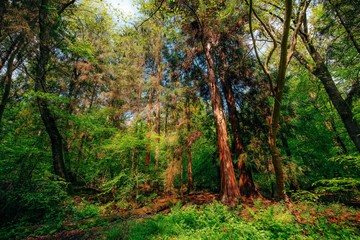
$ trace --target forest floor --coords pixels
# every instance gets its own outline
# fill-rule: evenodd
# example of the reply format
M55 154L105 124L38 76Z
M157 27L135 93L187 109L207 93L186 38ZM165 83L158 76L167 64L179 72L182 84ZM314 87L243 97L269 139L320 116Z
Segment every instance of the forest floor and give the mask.
M115 201L108 204L96 205L103 210L99 211L90 207L95 196L88 195L74 196L73 201L78 209L87 209L81 217L68 216L60 222L54 225L48 224L21 228L17 229L16 239L25 239L29 240L38 239L160 239L291 239L360 239L360 209L345 206L341 204L322 204L307 202L278 203L263 199L257 199L253 201L241 204L234 208L229 208L217 202L218 195L207 192L198 192L181 196L177 195L161 195L141 203L133 203L125 209L120 207Z
M108 206L112 209L110 215L106 215L94 218L83 219L75 222L68 222L64 221L62 227L52 234L33 236L26 237L27 240L33 240L37 239L42 240L65 239L101 239L106 238L101 233L103 229L108 227L109 224L114 224L119 221L126 221L130 219L145 219L157 214L166 214L171 211L171 207L178 203L184 206L187 205L196 205L200 206L206 204L210 204L218 198L218 194L215 194L207 192L200 192L196 193L188 194L181 197L175 194L168 195L164 195L158 198L148 201L144 207L142 204L137 205L133 210L119 209L116 204ZM77 196L74 196L74 201L81 205L81 197ZM88 199L92 199L95 196L87 196ZM71 229L75 227L79 227L79 229ZM96 222L98 222L100 226L97 226ZM106 222L105 226L102 226L104 222ZM96 226L91 226L94 222ZM89 224L89 228L85 226Z

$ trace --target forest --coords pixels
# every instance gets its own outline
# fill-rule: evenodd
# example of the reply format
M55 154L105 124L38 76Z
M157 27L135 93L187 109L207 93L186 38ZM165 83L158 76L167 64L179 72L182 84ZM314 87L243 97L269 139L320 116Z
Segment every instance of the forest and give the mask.
M128 15L104 0L0 0L0 239L343 239L360 239L360 2L356 0L133 0L137 13Z

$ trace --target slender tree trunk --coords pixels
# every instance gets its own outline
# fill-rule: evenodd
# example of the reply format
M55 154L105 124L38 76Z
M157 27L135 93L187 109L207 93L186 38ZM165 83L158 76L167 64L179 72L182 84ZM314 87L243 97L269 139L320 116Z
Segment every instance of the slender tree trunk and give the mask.
M8 2L4 0L1 0L0 3L0 26L3 26L3 23L4 15L6 11L6 7L5 2ZM0 36L4 35L2 33L2 29L0 29Z
M39 53L38 60L36 68L35 87L36 92L46 93L46 87L45 89L46 79L46 71L47 65L50 59L50 40L51 36L50 33L52 25L48 14L50 1L48 0L42 0L39 9L39 23L40 27L39 38ZM62 137L57 127L55 118L49 107L47 100L41 97L37 97L37 102L42 120L45 126L47 132L50 138L52 151L53 165L55 174L67 181L69 180L65 167L63 150L64 150Z
M360 54L360 47L354 35L349 27L345 22L339 10L340 5L339 7L336 3L335 5L331 0L329 0L329 2L333 9L337 18L338 18L341 24L344 28L346 31L349 38L353 44L358 53Z
M223 69L221 76L221 80L225 97L227 103L229 114L229 120L232 130L234 137L234 149L235 157L237 161L237 166L240 174L239 177L239 188L241 196L245 198L254 197L258 196L259 194L255 187L252 175L251 169L246 164L247 159L247 155L241 137L240 121L238 117L238 113L236 109L235 97L231 86L231 82L226 78L226 74L228 67L226 61L226 55L222 52Z
M336 144L337 145L341 148L341 152L338 153L340 154L347 154L348 152L348 151L338 132L336 128L334 119L331 117L327 120L325 115L321 110L316 104L315 100L311 99L313 100L311 101L314 107L324 119L324 122L327 128L334 133L334 140Z
M131 173L132 175L134 171L135 161L135 149L132 149L131 162Z
M76 177L78 173L78 169L80 168L80 163L83 158L83 147L85 142L87 138L87 132L84 132L79 135L81 136L80 145L78 150L77 159L77 164L75 172L75 177Z
M351 110L349 106L346 102L342 97L335 84L324 62L317 62L318 67L313 74L319 78L323 84L326 91L335 108L339 114L342 120L349 135L358 151L360 153L360 127L358 123L354 117Z
M211 100L213 112L215 120L216 127L218 140L218 145L220 164L220 198L223 203L232 205L236 203L238 198L240 197L240 193L239 189L237 185L232 161L226 124L225 115L223 110L221 97L220 92L217 85L217 80L215 74L215 68L213 59L211 55L211 44L208 42L205 48L206 60L208 75L208 83L210 91Z
M20 40L21 36L19 35L11 44L9 48L7 49L5 54L3 56L0 61L0 72L4 66L6 62L9 58L15 49L18 44L18 43Z
M166 104L165 107L165 112L164 127L164 131L163 129L165 136L167 136L168 130L168 126L169 110L169 104Z
M0 124L1 124L4 111L9 98L12 80L12 78L14 67L14 61L17 54L22 44L22 40L21 42L20 40L15 49L10 55L8 60L6 73L4 77L4 81L2 81L3 88L4 90L1 101L0 106Z
M297 60L303 65L316 77L321 81L326 91L329 98L340 116L345 127L358 152L360 152L360 127L359 123L355 119L350 107L346 100L344 100L334 82L331 75L329 70L326 65L324 60L311 42L307 34L300 34L301 37L306 47L309 54L310 54L316 65L311 67L306 60L298 52L296 55Z
M157 75L155 81L155 89L156 93L155 106L155 132L157 136L155 154L155 170L157 171L159 163L160 151L160 109L161 111L160 104L160 89L161 73L160 62L158 62L158 66Z
M188 184L188 192L192 192L194 190L193 177L192 163L191 148L191 143L188 143L187 152L187 166ZM186 96L185 111L187 127L187 135L190 136L191 132L191 120L190 101L189 94L188 92Z
M152 112L153 94L153 88L150 88L149 91L148 108L147 117L147 121L149 132L151 129L152 122L151 119ZM151 158L150 150L150 146L149 144L145 147L147 148L145 160L145 166L148 167L149 167L150 160Z
M279 126L279 122L281 114L281 108L282 96L284 91L285 83L285 78L287 65L288 40L290 25L292 9L292 0L285 0L285 19L283 29L281 44L280 60L278 68L278 75L276 79L276 86L274 100L274 105L272 110L270 126L268 136L268 140L272 157L272 161L274 168L276 180L276 197L279 199L284 199L286 196L284 182L284 174L283 172L281 155L277 146L277 134Z
M333 131L335 135L334 139L336 143L341 149L340 155L341 154L348 154L348 151L344 143L341 138L339 133L336 128L334 119L332 118L328 121L330 121L330 124Z

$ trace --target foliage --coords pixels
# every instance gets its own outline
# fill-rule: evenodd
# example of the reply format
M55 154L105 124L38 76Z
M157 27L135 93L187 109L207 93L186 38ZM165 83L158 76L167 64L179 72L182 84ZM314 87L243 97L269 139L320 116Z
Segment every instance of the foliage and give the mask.
M45 10L41 5L44 1L0 1L0 225L0 238L26 238L79 228L83 229L105 224L104 215L119 214L140 207L151 205L168 191L184 197L189 175L188 159L192 159L192 177L195 190L222 193L219 157L225 147L218 144L220 138L231 147L232 167L236 168L235 136L240 135L257 190L266 198L274 198L275 178L268 138L271 112L270 106L275 103L267 76L255 60L254 47L259 50L260 58L266 61L268 75L276 79L279 50L270 48L281 34L283 1L253 1L255 46L251 42L248 12L249 5L237 0L136 1L140 12L130 21L102 1L51 1ZM320 81L313 68L321 66L339 94L337 99L349 107L348 114L356 124L360 121L358 33L356 29L359 21L358 6L351 1L314 1L308 6L307 17L298 36L294 56L289 63L281 107L281 118L278 126L277 145L283 166L286 190L296 206L291 210L281 203L265 205L260 201L231 210L217 202L206 206L176 206L169 214L122 221L106 232L107 238L152 239L350 239L359 238L351 217L348 224L339 218L354 214L340 205L322 205L326 201L359 204L359 187L360 155L348 132L341 112L336 109L327 85ZM219 107L225 114L227 136L220 136L215 122L209 82L209 70L214 70L216 88L221 93ZM231 113L225 89L227 85L232 91L235 111ZM232 131L230 118L236 115L240 128L238 133ZM305 1L294 1L294 20ZM39 8L48 14L48 22L39 21ZM70 178L56 176L60 167ZM49 32L47 40L41 37L45 27ZM208 69L209 56L213 60L213 69ZM40 92L38 77L44 77ZM243 173L236 171L236 183ZM42 73L38 67L46 62ZM273 31L273 39L265 28ZM208 56L203 52L211 47ZM309 55L311 48L317 52Z
M358 199L360 196L359 190L360 186L360 179L356 178L335 178L331 179L328 179L320 180L314 183L315 188L315 192L321 195L324 199L328 199L338 201L344 201L354 199Z
M278 204L265 206L260 202L255 203L255 208L246 207L245 209L239 208L235 211L229 209L224 205L214 202L215 203L198 207L190 205L181 207L180 205L174 207L170 213L166 215L158 215L154 217L146 219L137 219L119 223L111 227L105 234L110 239L220 239L311 239L324 237L334 239L352 239L359 237L353 225L349 223L343 222L336 224L327 220L327 218L316 215L309 215L308 218L313 218L313 224L304 219L301 223L296 222L295 216L282 204ZM310 208L301 213L304 217L313 211L317 211L320 215L334 207L331 206L325 207L320 205L319 207L308 205ZM337 208L339 212L350 211L346 208L339 206Z

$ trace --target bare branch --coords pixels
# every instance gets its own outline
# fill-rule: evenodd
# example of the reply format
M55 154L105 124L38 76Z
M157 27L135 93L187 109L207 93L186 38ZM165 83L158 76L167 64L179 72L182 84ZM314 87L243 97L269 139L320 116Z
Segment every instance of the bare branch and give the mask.
M256 40L254 36L252 22L253 7L252 0L249 0L249 24L250 32L253 44L256 57L260 65L268 79L271 92L272 92L273 96L275 96L275 93L272 81L272 78L267 68L262 62L259 55L256 45ZM266 26L265 29L267 29ZM275 45L275 40L274 43Z
M139 27L140 28L143 24L151 19L161 8L165 0L162 0L160 3L160 4L156 9L155 11L151 13L149 17L144 20L137 26L135 26L135 28L137 31Z
M307 0L303 2L303 6L304 5L299 15L297 20L294 21L296 21L296 25L294 30L293 32L291 44L287 57L286 65L288 65L290 63L292 56L294 52L297 41L297 36L304 19L307 8L309 6L310 0Z

